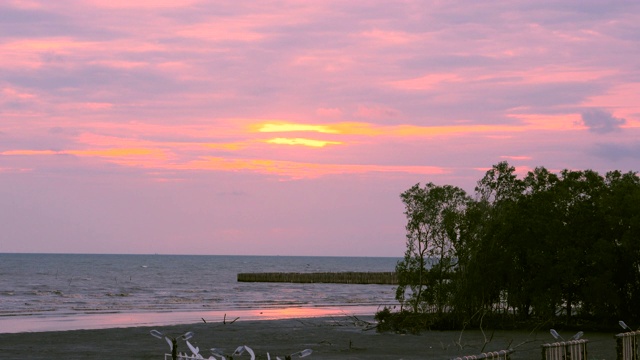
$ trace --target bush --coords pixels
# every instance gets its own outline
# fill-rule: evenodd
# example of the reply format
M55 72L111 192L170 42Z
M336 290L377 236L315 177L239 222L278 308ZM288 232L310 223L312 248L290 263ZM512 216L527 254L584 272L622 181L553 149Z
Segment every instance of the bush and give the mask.
M408 333L417 334L426 330L450 330L459 328L457 322L451 314L443 313L445 314L417 313L404 310L397 312L393 312L386 307L376 313L374 318L378 322L377 331L382 332L391 331L399 333Z

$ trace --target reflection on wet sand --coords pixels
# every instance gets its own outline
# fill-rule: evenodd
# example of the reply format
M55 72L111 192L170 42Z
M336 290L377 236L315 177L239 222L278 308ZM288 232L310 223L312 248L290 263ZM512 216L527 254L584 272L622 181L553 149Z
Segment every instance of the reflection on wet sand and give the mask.
M378 310L377 306L355 306L351 307L314 307L306 308L302 307L234 310L227 312L221 311L158 312L85 313L64 316L48 315L14 316L0 317L0 333L38 332L89 329L122 328L126 327L171 325L204 322L215 322L232 321L238 317L238 321L249 320L267 320L352 315L372 315Z

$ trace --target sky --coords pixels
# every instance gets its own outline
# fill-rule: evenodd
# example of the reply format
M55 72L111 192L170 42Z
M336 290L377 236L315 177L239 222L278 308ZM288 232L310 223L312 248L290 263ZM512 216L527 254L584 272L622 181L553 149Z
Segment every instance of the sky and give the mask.
M640 159L640 1L548 0L524 1L363 1L55 0L4 0L0 4L0 252L358 256L402 256L405 249L405 216L400 194L418 182L459 186L473 196L474 187L492 165L507 160L522 176L539 165L551 170L639 171Z

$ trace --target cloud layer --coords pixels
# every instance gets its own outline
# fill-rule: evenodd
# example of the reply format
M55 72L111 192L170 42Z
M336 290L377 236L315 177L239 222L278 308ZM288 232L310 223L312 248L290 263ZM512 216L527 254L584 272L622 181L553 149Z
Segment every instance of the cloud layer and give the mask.
M0 226L11 236L0 245L0 251L218 253L348 255L402 255L404 244L404 225L399 194L414 183L429 181L471 189L487 167L507 158L521 173L540 165L550 169L639 170L640 162L629 152L640 147L640 73L636 61L640 56L640 5L630 1L604 5L596 1L533 2L529 1L441 2L326 1L320 2L276 1L253 3L214 1L74 1L9 0L0 6L0 175L3 185Z
M581 115L583 124L588 127L590 131L601 134L608 133L615 131L620 130L620 127L626 123L626 120L621 118L617 118L613 116L608 112L601 109L590 109L585 111Z

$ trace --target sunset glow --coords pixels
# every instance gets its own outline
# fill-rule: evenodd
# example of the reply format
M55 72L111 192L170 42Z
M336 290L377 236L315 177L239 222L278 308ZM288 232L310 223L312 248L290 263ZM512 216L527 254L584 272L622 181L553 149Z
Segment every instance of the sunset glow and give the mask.
M341 144L341 142L333 141L327 141L310 139L298 138L275 138L266 141L272 144L297 145L301 145L311 147L323 147L329 145L336 145Z
M258 132L286 132L307 131L323 133L338 133L338 130L334 129L330 126L320 125L312 125L302 124L286 123L276 124L268 123L260 126Z
M0 252L97 252L402 256L405 238L400 192L419 182L456 185L471 193L476 183L492 165L507 159L523 175L534 168L640 171L640 77L636 59L640 57L640 3L526 2L383 2L379 1L248 3L241 4L199 0L123 1L31 1L4 1L0 25L0 173L3 201L0 225L8 241L0 242Z

